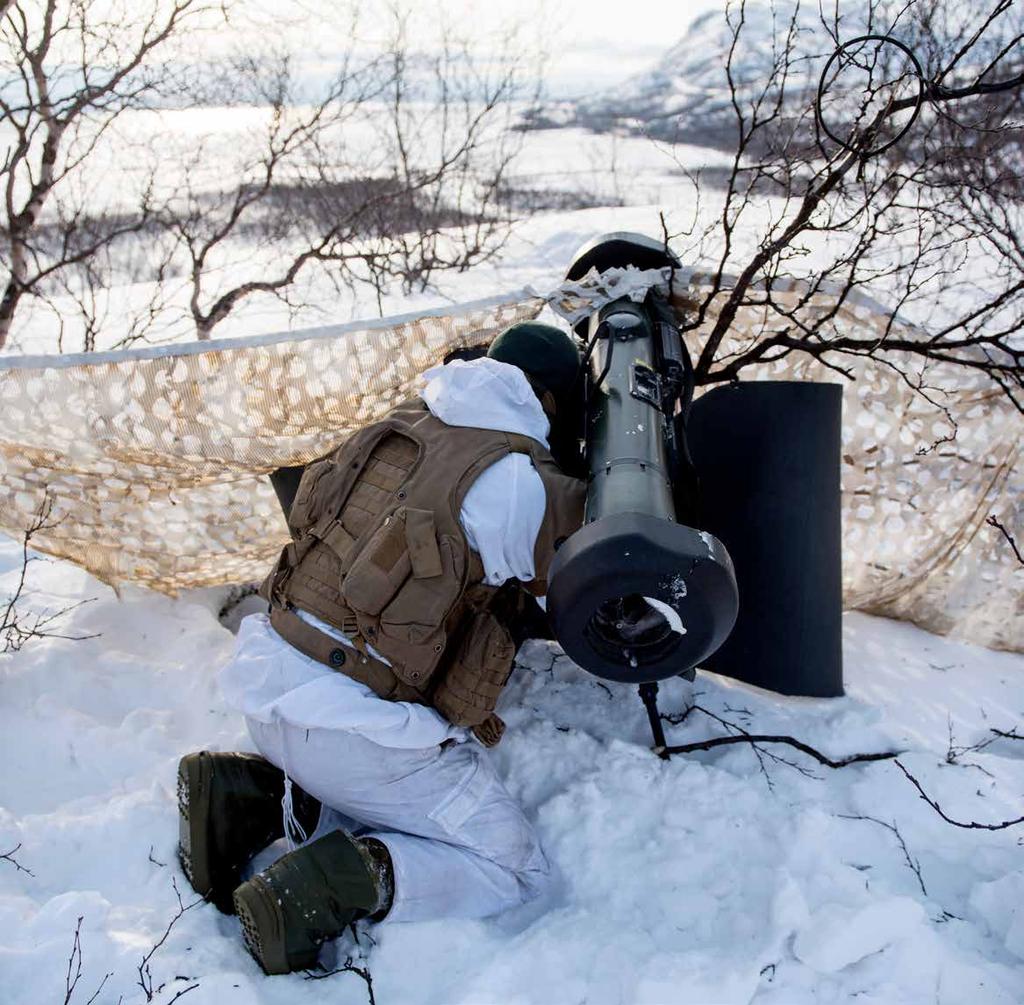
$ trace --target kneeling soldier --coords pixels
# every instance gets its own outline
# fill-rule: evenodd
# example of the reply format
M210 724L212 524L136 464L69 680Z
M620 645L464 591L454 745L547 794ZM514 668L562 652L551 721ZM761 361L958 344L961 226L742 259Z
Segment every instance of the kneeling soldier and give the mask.
M226 911L237 910L249 949L267 973L282 973L314 965L321 945L359 918L396 921L489 916L537 896L550 870L533 828L497 776L483 748L498 743L505 726L493 710L512 669L515 647L510 628L528 600L521 587L541 596L555 547L581 523L585 485L561 471L549 451L550 422L567 423L580 361L570 336L546 325L525 322L497 337L487 357L429 370L421 399L401 405L304 471L288 516L292 537L261 589L271 609L243 620L233 658L221 673L222 690L229 704L245 715L252 739L263 756L202 752L181 759L178 782L182 865L193 887ZM241 870L257 852L281 836L296 848L244 883Z

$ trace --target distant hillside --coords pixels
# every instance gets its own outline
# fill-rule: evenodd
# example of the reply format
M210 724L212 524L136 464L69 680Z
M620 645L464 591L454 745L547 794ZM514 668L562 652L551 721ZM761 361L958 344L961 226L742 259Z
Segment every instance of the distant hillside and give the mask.
M712 11L695 20L684 37L667 51L654 67L612 88L574 102L561 102L544 107L526 123L526 128L554 128L571 125L599 132L615 130L648 135L660 140L731 149L735 146L736 126L725 69L732 33L721 11ZM750 94L767 79L773 62L772 41L775 35L784 41L793 7L779 2L772 11L766 4L747 4L742 40L733 56L733 74L741 94ZM791 73L786 95L789 102L810 100L809 88L815 88L823 57L832 51L834 44L821 25L816 7L806 6L798 14L794 51L798 59Z

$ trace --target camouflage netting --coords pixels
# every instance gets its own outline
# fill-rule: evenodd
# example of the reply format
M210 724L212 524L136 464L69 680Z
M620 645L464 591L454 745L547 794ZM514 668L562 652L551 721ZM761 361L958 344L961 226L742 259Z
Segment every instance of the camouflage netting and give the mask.
M266 473L278 467L306 463L416 390L422 373L455 347L487 342L506 325L537 316L547 303L569 320L629 288L641 292L662 276L632 271L568 284L545 298L529 291L421 315L279 335L73 357L25 357L0 360L4 428L0 445L0 529L19 537L45 503L52 506L46 526L33 537L33 547L79 564L109 584L130 581L169 593L192 587L247 582L261 578L288 535ZM845 388L843 487L845 599L848 607L913 621L929 629L1000 648L1024 649L1024 572L985 517L996 512L1010 528L1021 524L1020 417L990 386L963 370L928 370L928 386L947 389L943 401L959 420L955 438L943 412L919 396L884 362L853 360L857 380ZM752 379L836 380L836 373L799 354L752 371ZM863 298L847 303L833 325L838 332L882 331L888 315ZM739 318L728 354L757 336L765 321L753 310ZM702 287L698 273L676 274L675 300L683 310Z

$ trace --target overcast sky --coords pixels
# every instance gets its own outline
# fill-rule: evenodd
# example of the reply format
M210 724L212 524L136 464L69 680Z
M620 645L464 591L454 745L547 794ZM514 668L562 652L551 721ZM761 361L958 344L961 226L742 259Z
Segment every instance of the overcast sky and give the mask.
M724 7L722 0L684 0L674 3L660 0L562 0L547 5L543 18L552 55L546 66L545 77L554 96L583 94L594 86L603 89L653 65L664 52L682 37L693 20L707 11ZM503 2L499 6L507 13L520 8L525 12L530 11L530 3Z
M652 66L667 49L680 39L695 18L709 10L722 8L725 0L621 0L449 0L439 5L419 0L408 7L414 12L410 36L415 45L430 48L429 34L440 20L439 10L456 29L483 40L509 23L519 22L528 45L543 46L546 53L544 75L550 97L571 97L606 88ZM337 12L346 6L323 0L244 0L244 6L262 26L259 33L270 32L291 44L295 51L307 53L308 64L329 73L332 51L339 52L352 41L345 17ZM368 42L384 31L388 5L363 5L357 34ZM239 40L239 22L221 36L225 44Z

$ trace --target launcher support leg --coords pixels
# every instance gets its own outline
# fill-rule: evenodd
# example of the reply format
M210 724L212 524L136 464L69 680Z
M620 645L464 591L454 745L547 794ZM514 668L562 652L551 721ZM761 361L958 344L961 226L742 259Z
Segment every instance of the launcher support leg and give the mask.
M639 685L639 693L647 712L654 741L654 750L660 758L667 759L665 752L666 742L657 702L658 686L657 682L649 682Z

